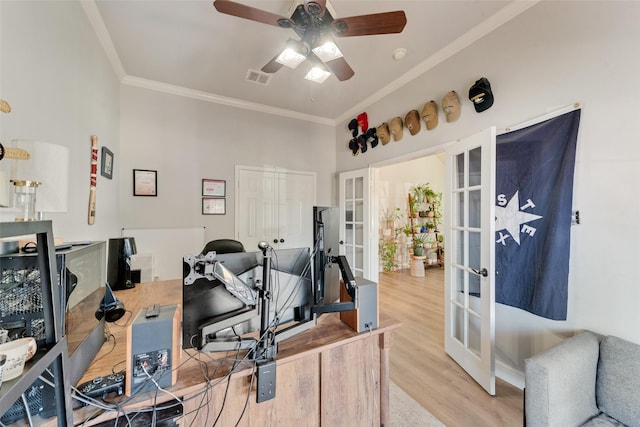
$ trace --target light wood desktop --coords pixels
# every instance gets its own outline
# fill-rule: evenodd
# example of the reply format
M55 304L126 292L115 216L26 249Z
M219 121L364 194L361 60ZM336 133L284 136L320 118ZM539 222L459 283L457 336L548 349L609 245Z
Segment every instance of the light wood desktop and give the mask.
M321 316L316 327L280 343L276 359L276 398L262 403L256 403L256 382L253 373L253 363L243 362L228 376L233 364L227 353L199 353L193 349L183 350L176 383L165 392L149 392L137 395L125 403L127 409L145 408L177 397L184 401L184 416L177 421L179 425L211 425L223 407L217 426L231 425L250 426L280 425L285 426L340 426L365 425L372 426L389 425L389 355L394 331L401 323L381 312L379 316L379 327L375 330L359 334L340 321L337 312ZM125 369L127 326L141 309L156 304L176 304L182 301L182 280L173 280L138 284L135 288L116 292L116 297L123 302L128 312L121 320L108 325L109 339L102 348L79 383ZM88 406L74 411L74 421L82 421L96 411ZM99 416L88 425L114 418L115 413L106 413Z

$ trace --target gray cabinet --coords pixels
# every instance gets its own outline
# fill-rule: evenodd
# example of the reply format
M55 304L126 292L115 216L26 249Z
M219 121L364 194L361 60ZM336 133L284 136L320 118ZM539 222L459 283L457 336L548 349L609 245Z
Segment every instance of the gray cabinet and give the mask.
M38 249L37 262L40 278L40 294L42 305L42 322L43 332L38 341L40 345L37 354L26 364L22 375L12 380L3 382L0 388L0 415L6 416L7 411L13 409L15 401L21 401L28 405L34 391L46 394L40 397L53 405L52 415L57 416L59 426L72 425L71 402L69 380L66 374L68 361L66 340L63 328L63 313L56 270L56 262L51 221L36 221L34 222L14 222L0 223L0 238L9 238L27 235L36 235ZM10 267L0 257L0 270L5 270ZM0 286L8 287L15 285L8 280Z

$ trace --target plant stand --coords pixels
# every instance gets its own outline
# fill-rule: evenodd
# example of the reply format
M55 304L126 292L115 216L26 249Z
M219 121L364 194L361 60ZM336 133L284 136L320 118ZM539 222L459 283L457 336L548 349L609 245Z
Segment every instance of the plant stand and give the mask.
M416 256L414 255L411 257L410 274L413 277L425 277L425 270L424 261L426 258L426 256Z

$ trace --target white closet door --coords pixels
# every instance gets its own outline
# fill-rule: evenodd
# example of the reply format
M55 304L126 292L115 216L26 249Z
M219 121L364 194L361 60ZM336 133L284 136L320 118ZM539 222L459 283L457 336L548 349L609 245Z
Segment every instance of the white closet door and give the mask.
M313 207L316 197L315 174L302 172L283 172L253 168L237 167L236 172L236 239L242 242L247 251L258 250L257 246L260 241L265 241L277 249L300 247L311 247L313 240Z
M315 203L315 177L309 174L291 173L280 173L278 177L279 189L279 218L277 242L279 248L286 248L311 247L313 243L313 207Z

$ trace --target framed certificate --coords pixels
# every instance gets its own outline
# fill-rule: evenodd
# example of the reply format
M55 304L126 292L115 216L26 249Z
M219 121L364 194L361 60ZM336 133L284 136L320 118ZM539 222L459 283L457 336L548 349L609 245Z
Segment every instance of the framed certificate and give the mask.
M157 171L153 170L147 170L133 169L133 196L157 196Z
M226 198L202 198L202 215L226 215Z
M202 179L202 197L225 197L226 189L226 181L224 180L206 179Z

